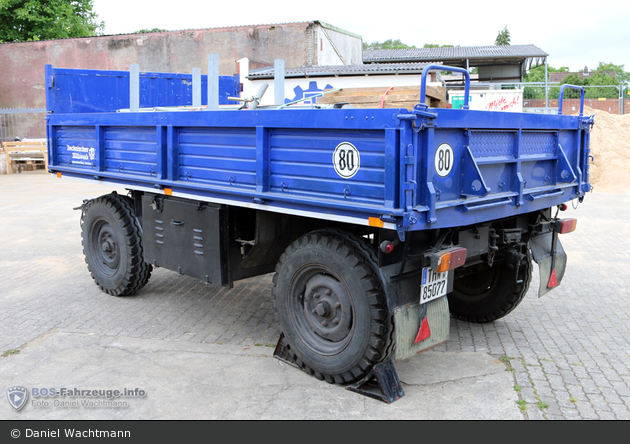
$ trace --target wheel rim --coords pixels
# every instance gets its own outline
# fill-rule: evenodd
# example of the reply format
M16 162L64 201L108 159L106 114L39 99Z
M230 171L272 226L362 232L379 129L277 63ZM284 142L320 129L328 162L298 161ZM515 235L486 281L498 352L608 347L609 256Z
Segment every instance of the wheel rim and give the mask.
M352 338L354 329L354 309L351 296L347 287L339 276L325 266L304 268L298 273L292 281L289 306L289 318L295 327L295 331L301 342L315 352L322 355L333 355L339 353L346 348Z
M103 275L111 277L115 274L119 267L120 260L119 243L113 228L107 221L99 221L93 225L91 232L90 252L94 260L93 263Z
M498 266L493 267L476 267L480 269L475 272L468 271L466 275L460 276L455 280L455 290L462 296L469 300L481 299L487 295L498 281Z

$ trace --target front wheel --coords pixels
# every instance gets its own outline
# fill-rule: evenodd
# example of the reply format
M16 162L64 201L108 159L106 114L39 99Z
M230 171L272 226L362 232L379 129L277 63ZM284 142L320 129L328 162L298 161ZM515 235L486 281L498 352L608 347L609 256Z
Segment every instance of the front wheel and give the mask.
M113 193L98 198L89 202L84 206L81 220L82 234L82 242L85 259L92 277L101 290L111 295L118 296L125 296L133 294L146 284L153 268L144 261L140 229L129 198Z
M449 308L452 315L461 320L480 323L491 322L505 316L515 309L523 299L528 290L532 274L532 261L531 254L527 248L526 256L520 262L517 274L517 264L506 260L498 260L492 267L485 263L455 269L454 289L448 296Z
M308 373L332 383L348 383L356 381L367 375L373 366L386 358L392 326L384 295L374 269L366 255L359 246L359 241L342 234L324 231L311 233L302 237L289 246L279 261L274 278L273 293L275 297L278 319L296 363Z

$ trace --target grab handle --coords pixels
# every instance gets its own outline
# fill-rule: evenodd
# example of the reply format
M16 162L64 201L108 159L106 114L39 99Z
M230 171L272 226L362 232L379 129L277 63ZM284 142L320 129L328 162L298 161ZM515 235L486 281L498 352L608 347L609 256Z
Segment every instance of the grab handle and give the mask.
M458 72L464 74L465 78L465 93L463 109L468 111L469 107L469 100L470 80L470 76L467 70L462 68L454 67L443 65L429 65L424 67L422 73L421 80L420 103L424 105L426 98L426 79L427 75L430 70L434 70L451 71Z
M581 95L580 110L579 117L583 116L584 105L585 91L583 87L569 84L565 84L561 86L559 95L558 106L558 115L562 115L562 108L563 96L565 88L569 88L579 90L581 91Z

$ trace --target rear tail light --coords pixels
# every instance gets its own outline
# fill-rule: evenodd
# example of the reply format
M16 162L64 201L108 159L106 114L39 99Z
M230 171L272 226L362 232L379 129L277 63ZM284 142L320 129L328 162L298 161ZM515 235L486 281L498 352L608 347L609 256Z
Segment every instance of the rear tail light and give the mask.
M569 233L575 231L577 223L577 219L564 219L556 222L555 229L555 231L561 234Z
M454 247L431 255L431 266L439 273L445 272L459 267L464 265L467 257L467 252L466 248L460 247Z
M399 242L398 240L394 241L383 241L380 245L380 250L384 253L388 254L392 252Z

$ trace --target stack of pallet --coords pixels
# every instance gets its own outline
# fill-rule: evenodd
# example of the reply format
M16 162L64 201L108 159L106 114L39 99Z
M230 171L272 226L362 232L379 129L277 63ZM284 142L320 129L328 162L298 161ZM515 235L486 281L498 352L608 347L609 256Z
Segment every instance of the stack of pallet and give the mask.
M411 110L420 100L420 86L396 86L394 87L374 87L352 88L345 88L327 93L321 97L317 98L317 104L339 104L346 103L357 108L405 108ZM438 108L451 108L451 106L446 100L446 92L444 87L431 86L427 86L426 95L427 106Z
M11 174L15 172L32 171L41 165L46 172L48 166L47 147L46 140L37 140L35 141L27 141L3 142L2 145L5 162L6 174Z

